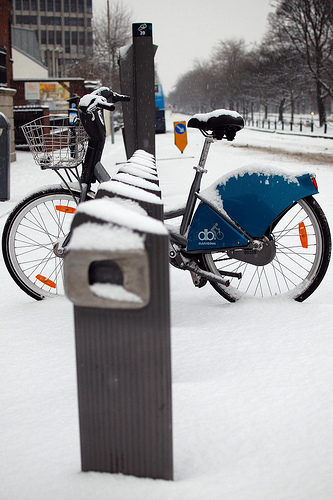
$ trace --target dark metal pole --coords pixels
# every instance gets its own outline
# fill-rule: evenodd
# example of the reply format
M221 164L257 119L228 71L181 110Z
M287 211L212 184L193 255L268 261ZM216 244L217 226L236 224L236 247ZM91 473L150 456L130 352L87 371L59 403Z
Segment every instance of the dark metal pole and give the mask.
M133 43L131 47L125 49L121 48L119 61L120 67L121 89L122 93L131 95L132 99L129 103L123 103L124 129L124 135L127 159L138 149L142 149L150 153L155 155L155 103L154 80L154 57L157 47L152 44L152 23L141 23L132 25L133 35Z

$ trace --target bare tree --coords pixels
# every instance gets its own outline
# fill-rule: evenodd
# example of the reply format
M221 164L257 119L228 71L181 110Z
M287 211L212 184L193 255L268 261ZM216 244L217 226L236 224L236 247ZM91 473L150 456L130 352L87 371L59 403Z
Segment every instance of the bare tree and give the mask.
M115 88L119 88L119 79L118 56L119 49L130 42L131 36L131 11L127 10L121 0L113 3L108 3L105 11L98 14L94 20L94 56L100 63L103 83L107 84Z
M177 82L174 90L168 95L168 100L171 104L184 112L188 113L203 112L211 110L213 106L210 106L211 82L212 73L210 64L206 62L206 64L196 61L193 69L180 77Z
M99 80L103 85L107 85L115 89L120 89L119 79L118 54L120 47L125 45L131 41L131 12L126 9L122 3L119 1L114 3L108 4L104 12L100 12L94 17L93 24L93 45L85 55L85 58L72 65L67 72L67 76L80 76L88 80Z
M212 62L212 70L214 75L215 99L219 105L233 109L240 106L240 102L243 101L244 95L243 80L242 76L247 59L247 50L244 40L228 39L230 40L219 41L213 53Z
M291 121L294 121L295 106L296 100L305 94L311 83L309 75L309 71L305 63L298 53L294 50L290 46L286 47L275 42L271 32L269 32L256 53L258 72L258 76L261 80L260 87L265 100L277 109L280 121L284 120L283 114L286 108L290 108L291 117ZM252 85L252 93L255 88L255 77L252 73L248 79Z
M333 4L332 0L276 0L276 12L270 15L270 25L273 33L279 39L279 43L285 47L289 45L302 56L305 61L315 83L317 104L320 121L321 126L326 121L325 103L325 98L329 96L333 97L333 78L332 69L333 47Z

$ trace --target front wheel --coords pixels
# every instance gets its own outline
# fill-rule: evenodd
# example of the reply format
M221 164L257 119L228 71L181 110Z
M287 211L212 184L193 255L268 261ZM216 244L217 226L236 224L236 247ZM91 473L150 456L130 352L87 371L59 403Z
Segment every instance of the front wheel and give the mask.
M57 256L54 251L55 244L68 234L78 201L67 190L58 187L48 188L32 194L17 205L8 217L3 231L2 246L4 261L11 276L19 287L36 300L64 294L63 277L63 259Z
M226 299L233 302L245 296L264 298L275 296L285 296L301 302L310 296L320 284L328 268L331 252L331 238L328 223L321 208L313 197L310 196L300 200L285 211L272 225L265 235L275 241L276 253L274 258L269 264L262 266L257 266L228 257L227 252L203 254L202 258L203 268L219 276L223 275L223 271L242 273L242 279L233 278L229 279L230 283L229 287L211 282L212 286Z

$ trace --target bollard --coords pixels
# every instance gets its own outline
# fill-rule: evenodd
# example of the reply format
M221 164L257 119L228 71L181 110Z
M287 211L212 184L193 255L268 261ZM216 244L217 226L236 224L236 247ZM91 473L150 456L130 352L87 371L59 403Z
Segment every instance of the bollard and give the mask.
M136 202L146 211L149 216L163 221L163 204L160 198L155 194L150 193L140 188L123 183L110 180L112 181L101 183L96 194L96 199L107 197L127 201Z
M133 163L128 163L124 166L119 168L118 173L123 173L127 174L144 179L153 183L159 185L159 180L158 180L156 171L152 171L152 169Z
M157 219L163 221L163 204L161 200L161 193L158 187L159 183L155 160L154 156L143 150L136 150L132 156L123 167L119 167L118 174L130 174L123 176L129 180L138 177L140 181L146 182L146 178L150 184L144 188L137 187L118 178L107 182L103 182L99 187L96 194L96 199L106 197L115 199L120 202L126 201L126 204L137 204L143 208L149 216ZM149 187L154 183L158 191L149 191ZM147 172L150 176L146 177Z
M4 114L0 112L0 201L6 201L10 199L10 161L11 149L10 126L10 122Z
M129 474L135 476L173 480L171 393L170 314L168 250L168 234L162 222L143 214L143 209L132 204L128 207L114 199L101 198L90 201L79 206L73 220L73 233L64 262L65 284L66 294L74 304L75 331L82 470Z
M118 172L112 179L115 181L120 182L141 188L151 193L161 197L161 192L159 187L157 184L138 176L131 175L127 173Z

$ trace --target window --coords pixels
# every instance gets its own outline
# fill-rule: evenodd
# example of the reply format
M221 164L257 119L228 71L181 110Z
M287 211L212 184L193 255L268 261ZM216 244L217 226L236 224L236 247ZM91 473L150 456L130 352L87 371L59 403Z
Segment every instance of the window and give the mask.
M71 0L71 12L75 12L77 11L76 4L76 0Z
M64 0L64 12L69 12L69 0Z
M87 13L92 13L92 0L86 0L86 7Z
M40 0L40 10L44 12L45 12L45 0Z
M45 45L46 43L46 32L47 31L43 30L41 32L41 44Z
M16 0L15 2L15 6L16 10L20 10L22 9L21 0Z
M79 33L79 45L84 45L84 33L85 32L81 31Z
M36 25L37 23L37 16L21 15L17 15L16 18L16 23L19 25Z
M37 10L37 0L30 0L31 10L35 10L33 11Z
M65 31L65 51L66 53L70 53L70 33L69 31Z
M72 45L77 45L77 33L78 32L74 31L71 33L72 41Z
M7 51L6 47L2 46L0 48L0 83L7 86L7 75L6 56Z
M48 34L48 44L53 45L54 45L54 31L49 31Z
M84 0L78 0L78 11L79 13L83 13L84 11Z
M53 0L47 0L47 8L48 12L52 12L54 9L54 5Z
M61 12L61 1L59 0L55 0L55 11L57 12Z
M56 44L58 45L62 45L62 32L60 31L56 31Z
M23 0L23 10L28 10L30 9L29 0Z

